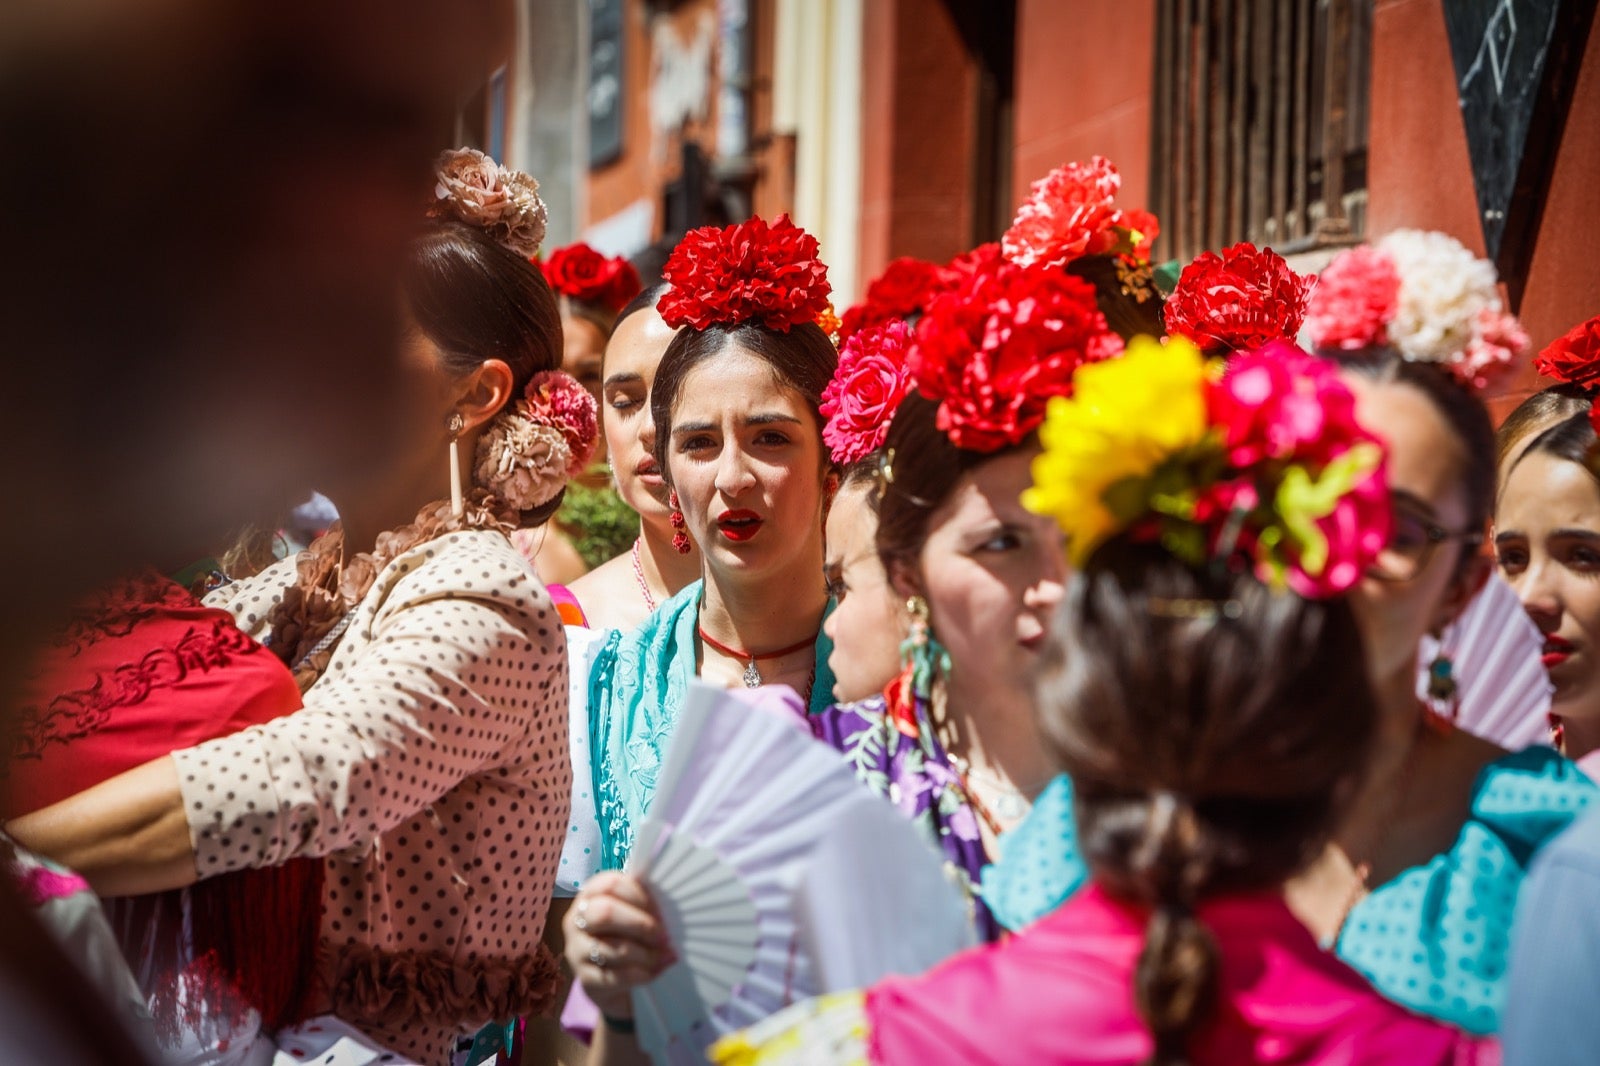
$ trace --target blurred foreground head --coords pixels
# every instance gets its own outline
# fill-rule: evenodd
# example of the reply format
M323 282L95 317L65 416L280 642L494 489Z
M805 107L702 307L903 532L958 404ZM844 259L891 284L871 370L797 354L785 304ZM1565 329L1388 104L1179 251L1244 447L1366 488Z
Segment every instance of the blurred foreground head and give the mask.
M37 616L119 569L145 561L176 566L206 552L242 521L277 512L323 477L372 466L386 449L391 427L373 422L391 385L399 271L431 184L430 159L452 136L454 102L475 71L481 79L501 5L440 0L245 3L222 0L12 0L0 20L0 247L0 334L7 360L0 400L1 485L7 512L0 539L10 573L0 635L7 648L48 621Z

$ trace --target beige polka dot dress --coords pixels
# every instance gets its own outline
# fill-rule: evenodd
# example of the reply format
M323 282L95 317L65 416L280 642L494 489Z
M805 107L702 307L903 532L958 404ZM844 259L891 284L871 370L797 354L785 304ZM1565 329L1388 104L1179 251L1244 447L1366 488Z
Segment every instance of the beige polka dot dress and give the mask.
M488 1021L545 1008L555 964L539 945L567 823L571 786L567 731L567 672L562 624L544 588L504 535L464 530L421 545L391 561L355 611L325 674L307 691L303 711L174 754L201 877L308 856L326 856L321 1007L361 1027L385 1045L425 1063L445 1063L455 1034L473 1032ZM213 596L253 635L265 637L269 612L296 575L292 558Z

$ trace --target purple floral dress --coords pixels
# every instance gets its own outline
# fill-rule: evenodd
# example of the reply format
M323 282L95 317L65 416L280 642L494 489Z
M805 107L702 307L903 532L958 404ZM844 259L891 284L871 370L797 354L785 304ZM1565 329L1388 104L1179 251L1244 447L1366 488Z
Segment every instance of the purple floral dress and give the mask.
M915 702L915 724L899 722L889 711L882 695L849 704L832 706L808 719L816 736L839 751L862 783L894 804L944 855L948 872L970 901L974 926L985 942L995 940L1001 932L981 896L981 872L989 860L982 842L978 820L959 777L933 733L925 701Z

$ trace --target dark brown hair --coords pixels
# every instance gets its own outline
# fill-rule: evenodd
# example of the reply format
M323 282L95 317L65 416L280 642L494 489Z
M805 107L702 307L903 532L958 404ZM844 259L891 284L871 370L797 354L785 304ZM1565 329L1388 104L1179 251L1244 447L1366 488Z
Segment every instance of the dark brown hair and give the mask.
M519 396L533 375L563 366L563 331L556 297L539 269L492 238L481 228L450 220L431 223L414 242L403 275L403 290L408 312L417 329L439 349L444 367L453 374L468 374L490 358L506 362L513 375L513 397ZM551 501L523 514L523 525L539 525L561 506L564 490Z
M765 362L780 383L802 394L812 415L819 438L823 422L820 412L821 396L837 366L838 354L819 326L808 322L781 333L750 323L728 326L713 326L704 330L681 328L663 353L650 394L651 413L655 426L654 455L664 476L670 478L667 458L670 446L672 412L686 376L699 364L731 348L738 348ZM827 448L820 449L826 462Z
M1518 457L1517 465L1528 456L1536 453L1548 455L1578 464L1599 481L1600 476L1595 467L1595 457L1597 434L1587 411L1583 411L1555 424L1538 433Z
M1380 385L1396 384L1409 386L1425 397L1451 429L1464 451L1465 467L1459 474L1466 499L1468 529L1479 530L1485 527L1493 515L1497 475L1497 455L1493 422L1481 399L1437 364L1405 359L1397 350L1389 347L1372 347L1356 350L1321 349L1318 354L1336 361L1343 369ZM1463 568L1471 562L1471 553L1463 552L1458 565ZM1367 427L1381 434L1383 427Z
M1367 758L1380 713L1367 681L1361 637L1346 601L1312 600L1266 588L1251 573L1195 572L1155 544L1130 542L1125 536L1107 542L1075 573L1042 657L1036 696L1045 740L1073 782L1081 847L1095 879L1109 892L1151 908L1146 941L1134 975L1134 1002L1154 1038L1153 1064L1171 1066L1187 1062L1190 1036L1207 1018L1218 990L1218 948L1195 908L1214 893L1275 888L1311 860L1333 831Z
M1497 466L1539 426L1566 420L1574 415L1589 412L1594 398L1589 390L1580 386L1564 383L1546 388L1528 397L1509 414L1500 426L1497 436Z
M963 475L1012 449L989 453L957 448L937 425L938 403L916 392L906 398L895 413L882 448L892 454L878 508L879 523L875 542L886 572L893 575L898 567L914 569L928 536L931 516L950 496Z

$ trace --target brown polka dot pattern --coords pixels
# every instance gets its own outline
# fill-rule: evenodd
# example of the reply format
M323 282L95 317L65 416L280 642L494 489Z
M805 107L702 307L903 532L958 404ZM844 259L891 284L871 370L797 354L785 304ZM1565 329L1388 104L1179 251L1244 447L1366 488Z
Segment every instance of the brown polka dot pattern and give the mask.
M534 953L541 936L568 817L571 783L567 730L567 672L563 626L531 568L499 532L465 531L443 536L394 559L359 606L326 672L307 693L300 713L174 754L201 876L279 863L296 856L327 856L323 937L332 945L359 942L388 951L440 951L461 962ZM292 558L212 598L259 638L271 607L295 575ZM413 1026L374 1037L426 1063L440 1059L450 1033ZM473 1031L488 1018L462 1018L459 1032Z

